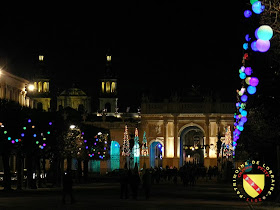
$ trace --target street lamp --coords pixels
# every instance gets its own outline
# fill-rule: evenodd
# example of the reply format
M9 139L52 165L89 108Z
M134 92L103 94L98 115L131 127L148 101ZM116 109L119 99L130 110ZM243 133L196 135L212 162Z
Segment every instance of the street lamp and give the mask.
M28 87L29 92L30 91L34 91L35 88L34 85L30 84Z
M70 125L70 129L73 129L77 126L74 125Z

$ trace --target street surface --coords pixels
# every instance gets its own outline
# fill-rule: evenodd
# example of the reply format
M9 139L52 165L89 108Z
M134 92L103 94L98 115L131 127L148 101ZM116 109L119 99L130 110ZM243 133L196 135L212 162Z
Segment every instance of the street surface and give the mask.
M147 209L151 210L160 209L228 209L280 209L275 207L271 208L267 206L263 207L258 205L251 205L244 201L239 201L230 184L219 184L215 181L211 181L199 180L196 186L184 188L180 182L176 186L172 183L162 183L153 185L150 200L145 200L143 188L141 186L139 190L139 195L137 201L131 198L127 199L120 199L120 187L118 183L94 183L86 185L74 185L74 196L76 200L75 204L70 204L70 198L66 199L66 204L62 204L62 196L61 189L57 188L43 188L36 190L24 190L20 192L6 192L0 191L0 209L86 209L134 209Z

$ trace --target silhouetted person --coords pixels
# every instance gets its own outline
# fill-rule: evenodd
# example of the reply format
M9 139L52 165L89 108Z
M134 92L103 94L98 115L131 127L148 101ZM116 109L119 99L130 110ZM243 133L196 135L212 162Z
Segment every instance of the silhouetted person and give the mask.
M120 182L121 190L121 194L120 198L123 199L124 196L126 200L128 197L128 182L129 184L128 176L128 172L126 164L124 170L120 172Z
M73 185L72 177L70 172L66 172L68 173L64 174L63 179L63 204L65 204L65 199L67 194L69 194L69 195L71 199L71 204L75 202L74 200L72 187Z
M150 169L146 169L146 170L143 176L143 187L145 192L145 196L147 200L150 198L151 187L152 183L152 175L150 171L148 170Z
M130 180L130 184L132 192L133 198L136 199L137 199L138 193L138 189L140 182L140 176L139 176L137 163L136 162L135 167L133 171L129 180Z

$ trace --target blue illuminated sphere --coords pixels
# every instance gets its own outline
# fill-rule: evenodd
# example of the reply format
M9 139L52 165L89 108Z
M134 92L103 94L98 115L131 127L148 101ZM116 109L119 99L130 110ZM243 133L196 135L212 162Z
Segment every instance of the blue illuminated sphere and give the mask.
M248 86L247 91L248 93L252 95L256 93L256 87L254 86Z
M261 1L257 1L252 5L252 9L254 13L259 14L263 12L265 8L264 5L261 4Z
M244 109L241 113L242 116L247 116L247 111L245 110Z
M259 28L256 29L254 34L256 39L260 39L259 38L257 33Z
M240 73L239 76L241 79L245 79L246 78L246 74L244 73Z
M244 16L247 18L251 17L252 13L250 10L245 10L244 12Z
M256 52L258 51L257 47L256 46L256 41L253 41L251 44L251 49Z
M248 49L248 43L244 43L243 45L243 49L246 50Z
M263 25L259 27L257 31L257 33L258 39L265 40L269 40L271 39L273 35L273 31L271 27L267 25Z
M246 102L248 98L248 96L246 95L242 95L241 97L241 101L244 102Z
M250 37L249 34L246 34L245 37L245 39L248 43L251 39Z
M245 116L241 118L241 122L246 123L247 121L247 116L246 118Z

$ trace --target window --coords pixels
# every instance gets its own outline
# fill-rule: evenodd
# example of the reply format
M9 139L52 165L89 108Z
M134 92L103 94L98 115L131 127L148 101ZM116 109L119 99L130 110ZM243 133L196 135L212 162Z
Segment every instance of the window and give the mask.
M112 82L111 87L111 93L115 93L116 91L116 83L114 82Z
M38 92L42 92L42 82L38 82Z
M34 82L34 90L37 90L37 82Z
M106 92L109 93L110 93L110 82L106 82Z
M102 88L101 86L102 90L102 93L106 92L105 91L105 82L102 82Z
M43 92L47 92L47 82L44 82L43 85Z
M43 61L44 60L44 56L43 55L39 55L39 61Z
M111 56L109 55L107 55L107 61L110 62L111 60Z

